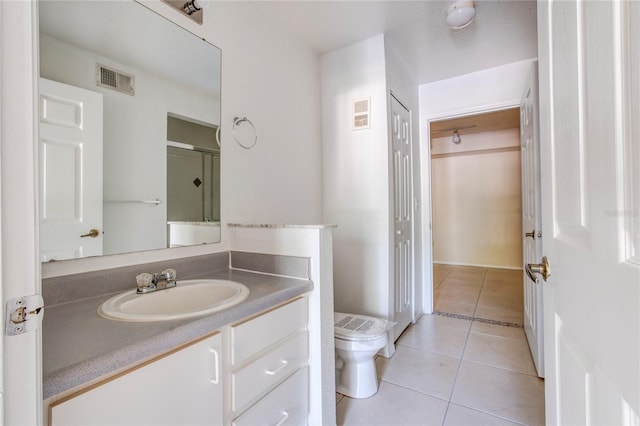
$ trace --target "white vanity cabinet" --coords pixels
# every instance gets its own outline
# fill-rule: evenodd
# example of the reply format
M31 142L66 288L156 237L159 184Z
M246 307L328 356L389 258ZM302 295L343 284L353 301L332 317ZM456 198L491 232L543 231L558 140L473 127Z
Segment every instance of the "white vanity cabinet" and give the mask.
M307 423L309 408L308 348L307 315L306 298L301 298L245 322L231 327L231 360L232 364L231 383L231 409L234 418L232 425L272 424L277 425L302 425Z
M118 376L113 379L51 406L49 416L49 422L51 426L87 425L219 425L223 423L223 393L221 363L222 345L222 334L218 333Z
M237 425L306 425L309 417L309 348L307 298L302 296L250 319L220 328L215 334L91 386L49 405L49 422L51 426L88 425Z

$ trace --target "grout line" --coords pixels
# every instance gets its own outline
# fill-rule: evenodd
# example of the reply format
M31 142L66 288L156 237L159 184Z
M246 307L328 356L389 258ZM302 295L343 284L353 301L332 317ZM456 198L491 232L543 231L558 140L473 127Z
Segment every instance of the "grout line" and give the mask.
M455 266L449 269L449 270L444 277L440 281L436 287L434 287L434 291L440 287L452 272L455 268ZM432 268L432 277L433 275L433 266Z
M451 403L452 397L456 387L458 377L460 373L461 368L464 357L464 355L471 331L471 324L468 330L466 338L463 346L455 376L453 382L452 388L448 398L448 402L443 419L443 426L448 414L449 407ZM477 298L473 313L475 316L475 311L482 291L482 286L480 291ZM486 267L483 278L483 285L486 278L487 272Z
M488 269L485 269L485 270L481 286L480 291L478 294L474 308L473 316L475 317L475 315L479 301L480 297L481 297L484 286L486 279L488 271Z
M450 403L458 406L463 407L476 412L484 414L503 420L516 424L526 426L526 424L522 423L519 421L501 416L476 408L472 407L459 403Z
M538 373L532 373L532 374L517 370L502 367L474 360L472 360L466 359L467 362L479 365L486 367L488 367L502 371L513 373L515 373L526 376L536 378L542 380L544 380L544 378L540 378L537 374Z
M421 395L426 396L440 400L448 403L449 401L448 400L438 396L422 391L397 383L379 378L378 379L379 383L380 382L379 386L382 382L396 386L401 388ZM349 397L345 395L344 397L349 398Z

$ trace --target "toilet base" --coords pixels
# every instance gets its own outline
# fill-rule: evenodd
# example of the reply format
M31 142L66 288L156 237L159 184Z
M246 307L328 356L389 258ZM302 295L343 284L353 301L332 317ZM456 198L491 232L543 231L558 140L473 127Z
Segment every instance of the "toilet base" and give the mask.
M351 398L361 399L370 397L376 393L378 389L378 382L376 372L375 359L371 358L361 362L343 362L342 367L339 371L336 384L336 391Z

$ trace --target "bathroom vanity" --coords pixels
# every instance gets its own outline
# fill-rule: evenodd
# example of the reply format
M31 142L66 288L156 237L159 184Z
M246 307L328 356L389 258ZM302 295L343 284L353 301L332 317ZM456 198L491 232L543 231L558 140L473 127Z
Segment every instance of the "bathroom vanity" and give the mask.
M260 423L301 425L307 423L308 409L308 347L306 298L303 296L267 312L233 325L223 327L209 336L131 368L78 391L68 397L50 404L49 425L127 424L218 425L226 424L249 425Z
M225 268L203 273L192 267L201 277L232 280L245 284L251 291L246 300L224 311L191 319L156 322L126 322L109 320L99 316L96 309L114 293L57 304L47 308L43 331L43 353L45 410L50 425L131 424L229 424L238 425L262 423L285 424L307 424L309 412L309 375L308 294L314 287L309 279L274 276ZM71 278L65 276L66 286L73 286L105 275L103 271ZM223 265L228 253L205 256L207 265ZM44 284L59 287L61 282L48 282ZM74 291L67 289L66 294L73 297ZM62 296L50 294L50 300Z
M45 306L43 329L43 368L44 424L83 424L118 423L118 413L135 418L128 410L144 410L145 417L160 414L164 424L216 424L263 424L267 418L273 423L322 425L335 423L335 381L333 319L332 247L331 226L260 225L228 224L228 251L124 265L111 265L111 258L101 258L45 264L42 287ZM98 308L112 296L136 288L136 275L161 271L168 268L176 269L178 281L206 279L235 281L244 284L251 293L239 304L210 315L161 322L127 322L105 319L98 314ZM98 415L100 409L109 414Z

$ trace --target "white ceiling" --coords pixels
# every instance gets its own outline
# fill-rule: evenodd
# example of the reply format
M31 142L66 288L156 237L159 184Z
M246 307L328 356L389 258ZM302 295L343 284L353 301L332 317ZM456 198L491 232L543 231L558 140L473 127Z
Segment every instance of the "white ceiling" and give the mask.
M476 18L472 24L462 30L450 30L445 21L449 1L438 0L422 1L347 1L343 0L331 1L298 0L294 1L255 1L254 5L263 15L320 53L325 53L381 33L385 34L420 84L439 80L530 58L537 57L536 2L532 0L476 0Z

